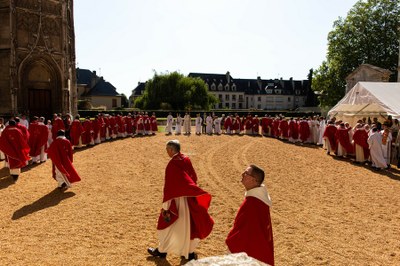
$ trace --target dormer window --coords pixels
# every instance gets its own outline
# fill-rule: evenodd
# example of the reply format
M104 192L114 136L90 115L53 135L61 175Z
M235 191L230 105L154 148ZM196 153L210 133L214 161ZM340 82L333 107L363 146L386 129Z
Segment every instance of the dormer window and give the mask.
M215 91L216 90L216 86L215 83L212 83L211 87L212 88L210 89Z
M218 86L218 90L221 91L223 90L223 85L220 83Z
M295 93L296 95L300 95L300 90L296 90Z
M267 87L265 90L267 94L272 94L272 89Z
M282 93L281 89L275 89L275 94L281 94Z
M229 84L226 84L225 87L225 91L229 91Z
M236 91L236 85L234 83L232 86L232 91Z

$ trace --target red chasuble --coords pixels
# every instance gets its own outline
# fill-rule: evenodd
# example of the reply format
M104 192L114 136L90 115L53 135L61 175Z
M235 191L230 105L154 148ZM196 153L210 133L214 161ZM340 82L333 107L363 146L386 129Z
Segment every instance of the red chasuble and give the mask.
M310 130L308 122L305 120L301 120L299 124L299 130L300 136L301 141L305 142L309 137L310 135Z
M65 130L65 127L63 122L61 118L57 117L54 121L53 119L52 128L52 133L53 141L57 136L58 129L59 130Z
M211 201L211 195L197 186L197 176L188 157L180 153L178 153L172 157L166 168L163 203L169 200L172 200L169 211L171 212L171 220L167 222L164 219L162 213L159 216L157 229L161 230L166 228L175 222L178 218L178 212L175 203L174 198L183 197L187 197L190 214L191 226L191 239L197 238L202 239L206 238L210 234L213 227L214 221L208 213L208 209Z
M333 151L336 151L336 143L335 136L337 129L334 125L328 125L325 129L323 136L324 137L328 138L331 147Z
M70 134L71 141L72 145L77 146L79 143L79 139L84 131L83 127L81 123L78 119L75 119L72 123L71 125Z
M7 155L9 164L11 169L21 168L26 166L26 161L30 160L29 153L30 149L26 139L23 134L19 129L14 126L7 126L3 131L0 137L0 149L3 153Z
M249 256L274 266L274 257L273 240L272 227L269 206L256 197L247 196L240 207L234 222L234 226L229 233L226 242L229 249L232 253L246 252Z
M72 183L77 182L81 180L72 163L73 159L72 146L68 139L61 137L57 137L51 144L47 151L49 157L52 161L53 165L53 178L55 178L55 172L54 165L62 173L66 176L69 182Z
M358 129L354 131L353 137L354 143L362 147L364 152L364 158L368 158L370 154L369 147L369 145L367 141L368 139L368 134L365 129ZM354 148L355 150L355 147Z
M29 127L29 139L30 155L34 157L40 155L41 149L47 142L48 140L48 130L47 126L43 124L39 124L38 122L32 122Z
M349 133L349 129L345 128L338 128L335 135L338 142L339 143L341 144L348 154L349 153L353 153L353 146L350 142Z

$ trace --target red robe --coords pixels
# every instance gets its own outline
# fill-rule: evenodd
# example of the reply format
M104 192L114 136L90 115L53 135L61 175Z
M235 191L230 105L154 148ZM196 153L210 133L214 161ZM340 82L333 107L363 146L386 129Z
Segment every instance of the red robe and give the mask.
M46 143L47 145L48 137L48 130L47 126L43 124L39 124L38 122L32 122L29 127L29 138L30 156L34 157L40 155L41 151L41 149Z
M83 123L83 127L84 131L82 135L82 143L85 144L90 144L93 139L93 133L92 122L90 120L86 119Z
M188 157L180 153L178 153L172 157L166 168L165 175L164 193L163 202L170 200L172 200L169 211L171 212L171 219L168 223L163 219L162 212L159 217L157 229L161 230L166 228L175 222L178 218L178 212L174 199L180 197L187 197L190 214L191 239L197 238L202 239L206 238L210 234L213 227L214 221L208 213L208 209L211 201L211 195L197 186L197 176Z
M58 129L59 130L65 130L65 128L63 120L59 117L57 117L54 121L53 119L52 128L52 133L53 141L57 136Z
M254 117L252 120L252 128L253 134L257 134L258 136L259 132L259 126L260 122L258 118L259 117Z
M72 146L69 140L64 137L57 137L51 144L47 151L49 157L52 161L53 165L53 178L55 178L55 170L54 166L63 174L64 174L70 183L79 182L81 179L79 175L76 171L72 163L73 161L73 157Z
M229 233L226 242L229 249L232 253L246 252L250 256L266 263L270 265L274 265L274 257L273 240L272 227L269 206L256 197L247 196L240 207L235 219L233 227Z
M349 132L350 129L346 128L338 128L335 135L338 144L340 143L346 151L346 152L351 154L351 153L355 152L353 150L353 145L350 143Z
M296 120L291 120L289 123L289 131L288 136L294 139L295 140L299 139L298 138L298 125Z
M26 166L26 162L30 159L29 154L30 149L28 143L23 134L16 126L12 126L8 125L3 131L0 137L0 149L7 157L10 169L14 169L21 168Z
M333 151L336 151L336 137L335 137L337 129L334 125L330 125L326 126L323 136L324 137L328 138L331 147Z
M225 119L224 123L224 127L226 131L228 128L232 130L232 121L230 116L229 116Z
M71 144L75 146L79 145L79 139L82 135L84 131L83 127L81 123L78 119L76 119L72 122L70 132Z
M286 138L288 138L288 132L289 128L288 121L286 120L281 120L279 126L281 137Z
M155 116L154 115L150 117L151 129L153 132L157 132L158 131L157 120Z
M354 143L362 147L364 152L364 158L368 158L370 154L369 149L369 145L367 141L368 139L368 134L366 130L364 129L358 129L354 131L353 137ZM355 149L355 145L354 146L354 151Z
M305 120L301 120L299 124L299 136L301 141L304 142L309 138L310 134L310 128L308 122Z

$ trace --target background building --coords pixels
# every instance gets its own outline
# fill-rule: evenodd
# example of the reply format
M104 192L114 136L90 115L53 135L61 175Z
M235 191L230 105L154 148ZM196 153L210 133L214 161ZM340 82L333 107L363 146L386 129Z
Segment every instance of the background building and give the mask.
M104 107L105 110L111 110L117 108L121 108L121 100L122 96L118 93L115 87L110 83L104 80L104 78L97 76L96 71L91 71L87 69L82 69L76 68L77 76L77 89L78 99L81 101L86 101L90 103L90 107L84 109Z
M6 115L24 113L30 115L49 115L53 113L77 113L77 104L75 62L75 43L72 0L17 0L0 0L0 7L0 115Z

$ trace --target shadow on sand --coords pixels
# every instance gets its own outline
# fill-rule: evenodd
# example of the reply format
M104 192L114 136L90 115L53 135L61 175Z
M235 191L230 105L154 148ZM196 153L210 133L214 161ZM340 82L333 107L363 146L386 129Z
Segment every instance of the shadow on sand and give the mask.
M13 217L12 215L12 220L16 220L23 217L38 211L51 207L58 205L61 201L74 196L76 194L72 192L62 192L57 188L56 188L48 194L37 200L31 204L24 206L18 210L14 212Z

